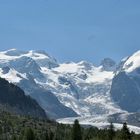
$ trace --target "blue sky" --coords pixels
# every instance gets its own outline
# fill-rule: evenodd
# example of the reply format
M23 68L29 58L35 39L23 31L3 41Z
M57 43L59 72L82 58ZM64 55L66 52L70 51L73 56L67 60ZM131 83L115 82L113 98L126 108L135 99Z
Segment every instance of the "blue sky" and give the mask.
M110 57L118 61L122 58L131 54L140 48L140 0L0 0L0 50L15 48L23 50L46 50L50 54L55 57L61 62L66 61L75 61L86 60L97 64L105 57Z

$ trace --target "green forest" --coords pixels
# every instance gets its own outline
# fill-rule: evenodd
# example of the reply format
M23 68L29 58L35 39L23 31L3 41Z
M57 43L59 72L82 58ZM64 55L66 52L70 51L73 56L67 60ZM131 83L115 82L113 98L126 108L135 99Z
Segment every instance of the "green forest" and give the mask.
M115 131L113 124L114 123L110 123L110 126L107 128L102 130L94 127L82 127L76 119L73 125L68 125L60 124L54 121L47 119L43 119L35 118L28 116L28 117L16 115L11 114L4 111L0 111L0 140L140 140L140 135L133 133L135 132L130 132L127 126L127 123L124 123L122 129L120 130Z

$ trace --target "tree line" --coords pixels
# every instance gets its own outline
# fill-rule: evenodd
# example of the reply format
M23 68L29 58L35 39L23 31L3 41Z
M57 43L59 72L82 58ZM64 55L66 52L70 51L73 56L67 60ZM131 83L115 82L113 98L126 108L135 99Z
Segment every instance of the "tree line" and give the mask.
M44 119L35 118L22 116L12 115L10 113L4 112L0 112L0 140L140 140L140 134L135 134L134 132L130 132L129 127L128 129L127 123L124 123L121 130L115 130L113 123L110 123L109 127L105 129L99 129L95 127L85 127L80 125L78 120L75 120L73 125L66 125L57 123L57 122Z

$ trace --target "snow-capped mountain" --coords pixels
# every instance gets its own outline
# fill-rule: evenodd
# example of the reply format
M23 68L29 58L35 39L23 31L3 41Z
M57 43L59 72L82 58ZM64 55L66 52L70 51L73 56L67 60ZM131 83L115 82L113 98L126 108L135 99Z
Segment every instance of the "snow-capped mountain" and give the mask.
M68 117L77 116L77 114L71 109L63 105L51 91L51 90L44 88L42 85L47 82L47 78L42 72L40 65L43 65L42 61L44 60L44 66L49 69L58 65L56 62L56 60L49 56L45 53L41 51L41 52L34 51L24 52L13 49L6 51L0 52L0 73L1 77L7 79L8 81L13 83L17 85L25 91L25 93L35 99L46 112L48 115L54 118L63 117Z
M16 75L8 73L8 75L16 76L16 78L13 78L18 85L25 90L27 94L31 94L30 92L30 88L25 87L23 80L19 81L21 76L24 80L28 80L30 86L33 82L44 89L53 93L59 100L65 106L70 108L75 111L78 115L82 116L98 114L112 114L121 110L113 104L110 98L109 93L113 76L114 76L113 71L109 70L105 70L111 68L114 66L114 61L109 59L105 59L101 66L97 67L90 63L83 61L76 63L73 62L61 64L57 64L56 60L51 57L45 53L41 51L34 51L24 52L13 49L0 53L2 60L0 59L2 69L5 67L9 67L14 70ZM9 77L5 74L1 76L4 78ZM48 66L46 64L49 62ZM43 108L45 108L43 103ZM10 81L13 82L15 81Z
M113 99L121 108L130 112L139 112L140 110L140 74L140 51L137 52L132 55L133 56L128 57L121 62L119 66L119 71L117 71L115 76L112 81L111 91L111 95Z
M59 64L56 59L50 56L44 51L28 51L30 52L15 50L17 49L11 49L11 50L0 52L0 76L17 85L21 87L25 92L33 98L37 100L40 105L51 117L55 118L74 117L79 116L82 118L88 117L87 116L96 122L108 122L110 116L117 114L122 114L119 116L129 116L131 112L136 112L140 109L140 105L137 105L140 98L139 82L140 52L137 52L132 56L122 60L118 66L111 58L106 58L102 61L100 66L96 66L89 62L83 61L77 63L73 62ZM137 101L135 105L132 100L134 97ZM131 83L133 80L133 84Z

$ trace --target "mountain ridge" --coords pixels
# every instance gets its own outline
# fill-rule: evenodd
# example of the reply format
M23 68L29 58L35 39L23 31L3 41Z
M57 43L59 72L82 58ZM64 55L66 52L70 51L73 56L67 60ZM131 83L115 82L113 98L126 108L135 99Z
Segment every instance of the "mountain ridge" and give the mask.
M91 63L83 61L77 63L73 62L65 63L58 63L56 59L52 57L49 57L49 55L43 51L29 51L25 53L21 51L14 50L13 54L12 49L10 53L13 56L10 56L6 53L9 51L0 52L0 75L5 78L9 81L20 86L26 93L36 100L40 104L42 108L47 110L50 105L46 103L47 93L55 98L57 98L59 106L63 109L56 114L56 110L55 109L56 105L54 102L51 106L55 106L54 109L50 110L50 116L56 118L72 117L79 116L83 117L88 116L102 116L105 118L115 114L119 114L120 113L125 114L129 114L130 110L128 110L121 105L115 99L116 92L112 90L115 77L116 77L122 72L126 73L128 77L132 78L132 72L135 79L135 83L138 83L138 77L139 70L137 69L134 74L132 70L130 74L128 71L128 67L125 65L130 63L129 68L134 65L129 61L131 60L135 61L134 57L137 56L137 60L140 56L138 52L135 54L121 61L120 64L116 64L112 59L106 58L102 61L100 66L95 66ZM3 74L1 70L5 67L9 67L13 71L15 71L14 79L18 79L17 81L9 78L10 74L11 73ZM17 61L21 62L22 57L32 60L36 64L35 68L31 67L31 63L24 63L19 67ZM26 66L28 64L30 69L24 69L22 65ZM14 54L21 54L16 57ZM60 114L65 111L64 115ZM23 68L21 72L19 68ZM38 91L42 91L41 95ZM63 104L66 108L62 107ZM37 67L37 72L35 71ZM134 68L139 68L139 66L137 67Z

